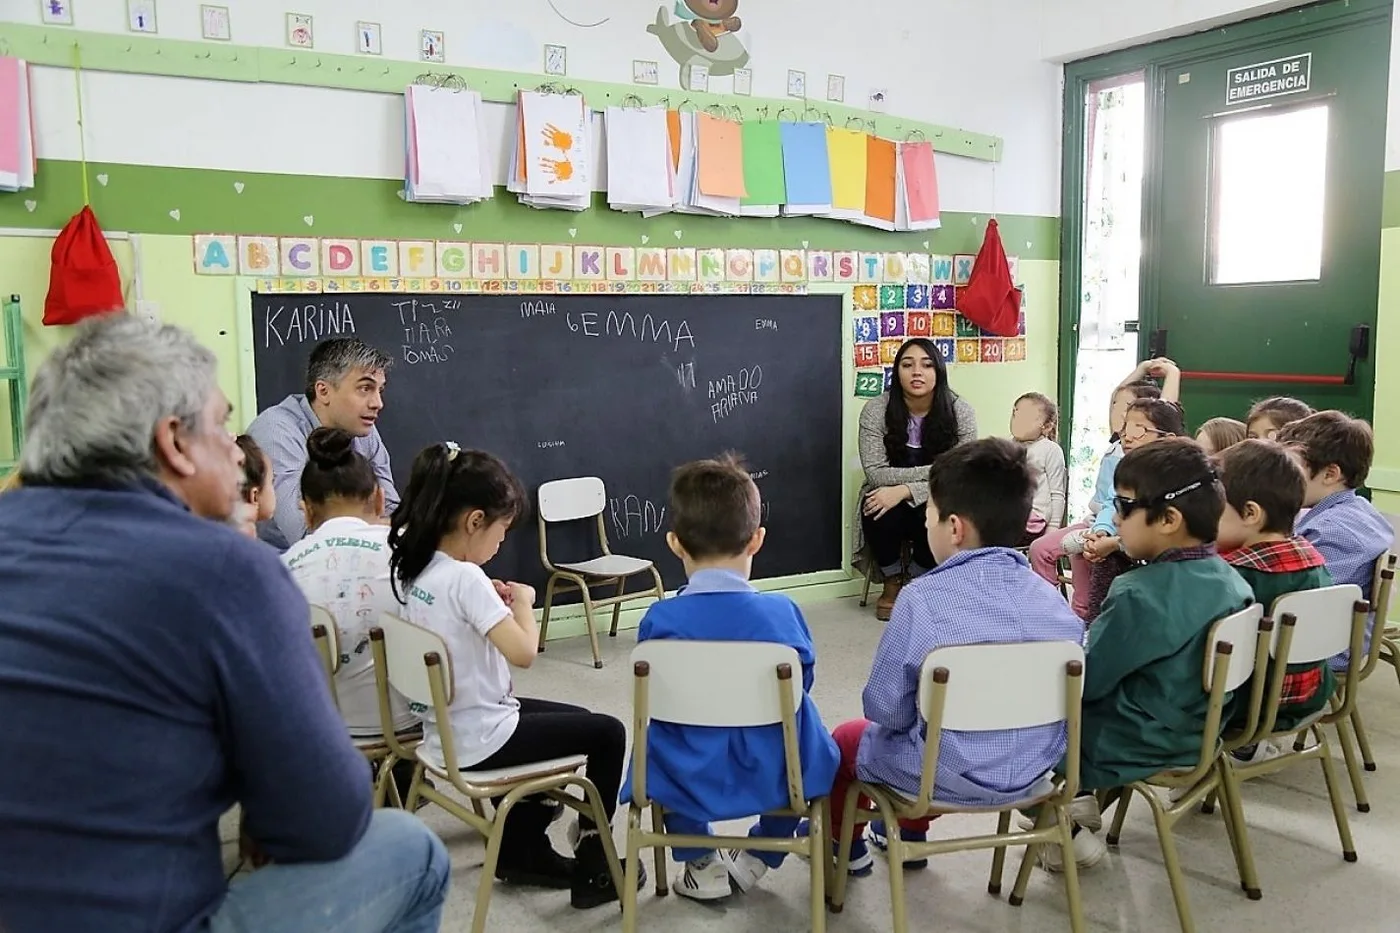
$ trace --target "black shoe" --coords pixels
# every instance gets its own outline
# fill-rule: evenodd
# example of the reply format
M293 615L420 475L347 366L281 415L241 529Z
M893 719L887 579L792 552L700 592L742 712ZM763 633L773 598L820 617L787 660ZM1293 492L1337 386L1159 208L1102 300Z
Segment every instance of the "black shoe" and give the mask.
M537 843L522 850L509 851L503 847L500 853L495 872L496 879L507 884L560 890L573 888L577 873L575 859L565 857L557 853L550 844L547 837L540 836Z
M591 831L581 839L576 852L575 872L571 885L571 906L577 909L586 910L616 901L620 898L607 863L603 847L596 831ZM638 890L642 889L648 881L645 864L638 864ZM622 864L625 876L625 859Z

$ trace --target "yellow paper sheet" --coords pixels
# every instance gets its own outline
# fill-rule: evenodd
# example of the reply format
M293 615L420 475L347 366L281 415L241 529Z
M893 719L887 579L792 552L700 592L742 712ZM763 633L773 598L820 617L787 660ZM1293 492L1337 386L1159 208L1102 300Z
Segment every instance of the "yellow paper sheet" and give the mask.
M867 189L867 141L864 132L828 126L828 148L832 187L832 210L849 210L864 213Z

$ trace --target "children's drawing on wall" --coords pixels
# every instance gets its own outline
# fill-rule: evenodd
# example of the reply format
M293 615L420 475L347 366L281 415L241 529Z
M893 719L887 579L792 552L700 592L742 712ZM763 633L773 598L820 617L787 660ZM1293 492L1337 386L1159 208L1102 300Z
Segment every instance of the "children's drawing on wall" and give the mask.
M680 85L689 91L691 66L700 65L707 66L708 75L714 77L731 75L750 61L749 52L737 35L742 27L742 20L737 14L740 0L676 0L673 12L676 18L673 23L665 7L659 8L655 22L647 27L647 31L657 37L667 52L680 67Z

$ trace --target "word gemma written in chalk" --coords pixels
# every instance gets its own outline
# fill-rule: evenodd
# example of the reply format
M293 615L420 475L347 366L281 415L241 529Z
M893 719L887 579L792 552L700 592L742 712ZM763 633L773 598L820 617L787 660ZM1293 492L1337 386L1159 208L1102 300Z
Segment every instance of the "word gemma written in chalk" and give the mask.
M462 302L458 299L424 300L414 298L391 303L398 314L403 331L402 360L409 365L446 362L456 355L452 341L453 333L445 315L449 312L460 310Z
M331 337L356 334L356 328L349 303L337 300L333 302L320 302L301 305L269 305L264 311L264 347L284 346L290 343L316 342Z
M757 389L761 386L763 379L762 367L757 365L750 368L742 368L736 373L716 379L708 380L708 397L711 402L711 413L715 424L732 414L737 408L757 403L759 396Z
M693 349L695 341L687 321L683 319L673 328L669 320L644 313L639 321L629 312L612 310L604 314L600 312L566 312L565 319L570 331L589 337L602 337L607 336L633 339L670 346L673 351L678 351L683 343L688 343Z

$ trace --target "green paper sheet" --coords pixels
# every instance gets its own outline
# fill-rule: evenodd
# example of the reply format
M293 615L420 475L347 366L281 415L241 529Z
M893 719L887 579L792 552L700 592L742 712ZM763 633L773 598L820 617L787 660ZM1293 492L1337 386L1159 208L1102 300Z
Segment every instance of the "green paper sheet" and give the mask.
M786 203L786 196L780 128L776 121L745 121L742 134L744 179L747 196L741 200L741 205L781 205Z

